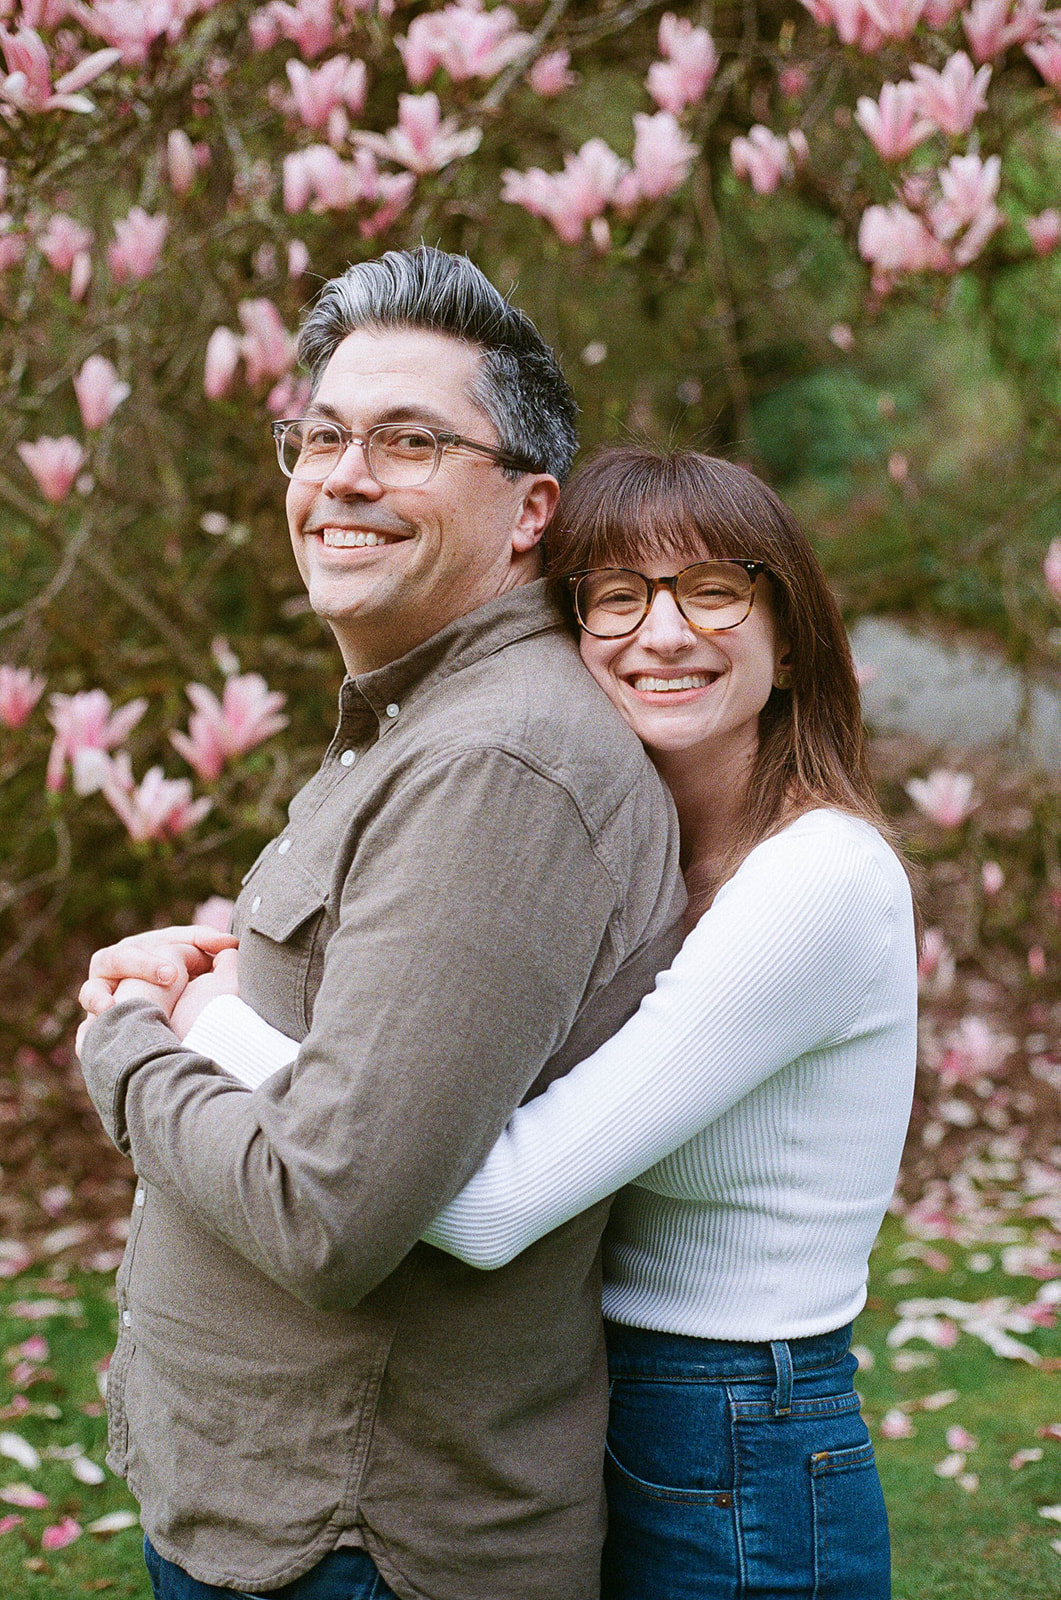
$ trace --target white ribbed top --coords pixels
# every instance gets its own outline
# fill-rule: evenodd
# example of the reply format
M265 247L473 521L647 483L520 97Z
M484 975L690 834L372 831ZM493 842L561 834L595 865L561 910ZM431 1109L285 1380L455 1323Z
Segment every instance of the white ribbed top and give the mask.
M755 848L722 889L637 1012L612 1039L514 1115L484 1165L426 1232L425 1239L476 1266L498 1267L570 1216L622 1186L606 1236L604 1310L609 1318L638 1326L717 1339L760 1340L809 1336L851 1321L864 1303L868 1255L893 1189L909 1115L916 1053L916 956L910 889L901 864L873 827L838 812L817 809Z

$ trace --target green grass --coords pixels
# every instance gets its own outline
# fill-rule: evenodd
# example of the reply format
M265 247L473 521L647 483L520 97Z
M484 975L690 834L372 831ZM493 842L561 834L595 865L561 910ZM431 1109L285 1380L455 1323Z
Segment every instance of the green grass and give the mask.
M874 1435L891 1520L895 1571L895 1600L1056 1600L1061 1590L1061 1556L1050 1546L1061 1525L1039 1518L1038 1507L1061 1502L1061 1442L1037 1437L1036 1428L1061 1421L1061 1387L1050 1369L1061 1366L1061 1333L1055 1328L1017 1335L1043 1356L1046 1368L1000 1358L964 1332L951 1350L932 1350L916 1339L903 1348L931 1358L910 1372L896 1371L886 1341L904 1299L946 1296L972 1301L999 1295L1024 1304L1036 1295L1035 1279L1007 1277L996 1268L984 1274L966 1269L961 1251L946 1247L954 1265L946 1272L935 1272L903 1253L904 1234L890 1218L872 1261L870 1302L856 1326L855 1341L872 1352L873 1365L858 1375L866 1415ZM41 1554L41 1532L68 1514L85 1526L107 1512L133 1507L124 1486L111 1478L96 1488L75 1481L67 1464L46 1458L36 1473L0 1457L0 1487L13 1482L30 1483L50 1496L48 1510L21 1510L22 1524L0 1537L0 1595L59 1600L101 1592L117 1600L150 1600L137 1527L103 1539L87 1532L61 1551ZM108 1355L113 1341L114 1304L108 1281L94 1275L72 1276L61 1288L75 1296L82 1314L53 1316L34 1323L7 1314L11 1302L54 1295L54 1287L29 1274L5 1283L0 1294L0 1339L6 1351L41 1331L51 1347L46 1367L52 1376L25 1389L34 1407L51 1410L0 1420L0 1429L16 1431L40 1451L77 1442L99 1463L103 1460L105 1422L98 1412L97 1364ZM980 1441L967 1455L967 1469L980 1479L974 1493L936 1475L933 1467L948 1454L945 1432L959 1423ZM906 1406L917 1432L905 1440L882 1440L878 1425L886 1410ZM922 1397L953 1388L959 1397L937 1412L915 1409ZM1043 1459L1014 1471L1007 1463L1015 1451L1041 1447ZM10 1360L0 1381L0 1408L11 1400ZM2 1504L0 1515L17 1509Z

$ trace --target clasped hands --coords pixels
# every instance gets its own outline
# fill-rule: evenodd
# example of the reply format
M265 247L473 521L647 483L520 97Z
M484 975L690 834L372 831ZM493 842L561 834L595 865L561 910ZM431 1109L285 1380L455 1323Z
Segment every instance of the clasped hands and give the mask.
M88 1014L78 1029L75 1048L80 1058L85 1033L97 1016L119 1001L131 998L147 998L164 1012L177 1038L182 1039L207 1003L220 994L237 994L237 939L210 927L196 924L154 930L126 938L93 954L88 976L79 993L79 1002Z

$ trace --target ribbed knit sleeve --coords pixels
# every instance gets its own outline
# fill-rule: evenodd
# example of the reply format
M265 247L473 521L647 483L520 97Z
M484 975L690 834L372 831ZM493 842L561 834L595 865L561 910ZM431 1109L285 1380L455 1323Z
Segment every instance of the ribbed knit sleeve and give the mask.
M718 895L633 1018L599 1050L515 1113L482 1168L430 1226L426 1240L480 1267L498 1267L570 1216L644 1174L650 1215L640 1217L632 1267L641 1299L635 1321L660 1327L659 1306L698 1278L697 1252L674 1273L708 1211L714 1227L728 1213L733 1234L748 1226L742 1210L774 1216L774 1235L831 1220L822 1248L844 1257L843 1284L830 1291L837 1306L853 1305L864 1277L864 1259L892 1189L910 1104L916 1029L915 952L909 888L901 866L875 830L838 812L811 812L756 848ZM760 1337L760 1333L713 1332L695 1304L681 1329L718 1337ZM722 1252L739 1275L742 1250L732 1236ZM852 1202L836 1192L841 1165L851 1178ZM610 1248L624 1274L622 1225ZM836 1224L857 1229L858 1243L834 1237ZM783 1247L795 1261L802 1247L799 1237ZM696 1284L691 1295L697 1304L709 1288ZM666 1172L648 1172L667 1157Z

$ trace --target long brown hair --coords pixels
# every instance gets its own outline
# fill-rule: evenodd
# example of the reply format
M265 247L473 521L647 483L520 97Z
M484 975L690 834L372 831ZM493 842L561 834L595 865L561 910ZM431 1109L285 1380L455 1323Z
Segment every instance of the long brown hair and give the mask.
M604 565L637 568L643 560L702 552L707 559L741 558L765 563L779 639L790 657L791 684L773 690L759 718L759 741L742 822L708 891L713 894L753 848L798 813L817 806L834 807L869 822L893 843L893 833L879 806L869 773L859 691L847 635L837 603L810 545L792 512L765 483L740 466L697 452L628 445L604 448L577 471L565 488L547 535L547 568L569 610L567 576Z

